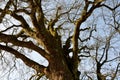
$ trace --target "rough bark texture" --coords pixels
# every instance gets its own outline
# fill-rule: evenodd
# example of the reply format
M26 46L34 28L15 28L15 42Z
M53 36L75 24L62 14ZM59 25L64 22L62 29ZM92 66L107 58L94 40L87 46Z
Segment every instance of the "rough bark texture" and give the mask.
M73 75L68 68L68 67L65 62L65 60L61 57L60 59L60 56L56 56L52 58L49 65L49 72L48 76L50 80L74 80L72 75Z

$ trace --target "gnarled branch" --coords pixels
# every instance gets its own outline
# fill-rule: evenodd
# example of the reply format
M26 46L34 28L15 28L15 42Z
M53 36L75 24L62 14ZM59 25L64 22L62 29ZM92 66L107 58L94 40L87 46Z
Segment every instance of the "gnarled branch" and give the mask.
M13 56L14 54L16 58L18 58L22 59L27 66L31 67L37 71L38 72L43 72L41 73L45 72L47 71L45 71L47 67L44 66L39 64L36 62L28 58L27 57L16 50L7 46L1 45L0 43L0 49L4 50L13 54Z

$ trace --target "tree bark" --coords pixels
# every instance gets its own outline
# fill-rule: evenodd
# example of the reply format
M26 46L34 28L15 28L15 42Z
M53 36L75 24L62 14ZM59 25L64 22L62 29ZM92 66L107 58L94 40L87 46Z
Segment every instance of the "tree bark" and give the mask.
M74 80L73 76L72 75L74 74L71 73L66 65L65 63L64 65L64 62L58 59L54 59L54 62L53 60L49 67L50 72L49 75L48 75L50 80Z
M97 72L96 70L97 75L97 79L100 80L106 80L105 77L105 75L104 77L100 71L101 70L101 66L102 66L100 62L97 62Z
M74 80L73 74L72 73L69 68L69 66L68 66L64 57L62 53L59 53L62 51L54 51L53 54L54 52L54 56L51 56L51 59L50 59L48 68L47 73L47 77L51 80Z

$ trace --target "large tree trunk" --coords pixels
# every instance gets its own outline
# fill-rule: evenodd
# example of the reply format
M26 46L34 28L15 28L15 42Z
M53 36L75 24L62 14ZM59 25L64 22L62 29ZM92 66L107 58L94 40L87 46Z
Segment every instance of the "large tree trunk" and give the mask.
M60 63L60 60L56 59L54 59L56 60L52 62L49 67L50 72L49 73L49 79L52 80L74 80L72 75L73 75L69 70L67 66L66 67L66 63L65 65L63 61L62 63L62 59Z
M55 52L55 55L51 57L51 58L49 62L49 67L48 71L47 76L50 80L74 80L73 74L71 72L68 67L68 65L67 65L65 60L63 56L61 55L59 54L61 53L57 53L57 55Z

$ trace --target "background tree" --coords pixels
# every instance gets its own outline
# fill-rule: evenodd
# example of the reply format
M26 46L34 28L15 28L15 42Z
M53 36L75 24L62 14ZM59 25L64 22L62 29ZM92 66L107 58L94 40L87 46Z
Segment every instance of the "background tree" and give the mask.
M111 79L113 80L119 78L120 73L119 66L120 66L119 59L120 58L118 45L119 44L119 27L120 23L119 20L120 0L114 0L102 0L96 1L98 0L50 0L52 1L44 0L8 0L6 1L2 0L0 8L0 21L1 25L0 32L0 40L1 58L1 62L2 68L10 66L9 73L12 73L13 69L17 68L17 66L21 67L21 63L21 59L25 65L22 65L23 66L27 65L28 66L36 71L36 75L34 75L29 79L35 79L39 80L43 76L51 80L75 80L96 79L100 80ZM46 66L37 62L30 56L27 55L35 55L36 53L44 58L48 61L48 65ZM114 67L110 65L117 65ZM85 62L89 62L89 65ZM8 79L12 79L9 76ZM111 74L109 74L111 70ZM25 75L23 78L25 79ZM27 72L30 73L30 71Z

